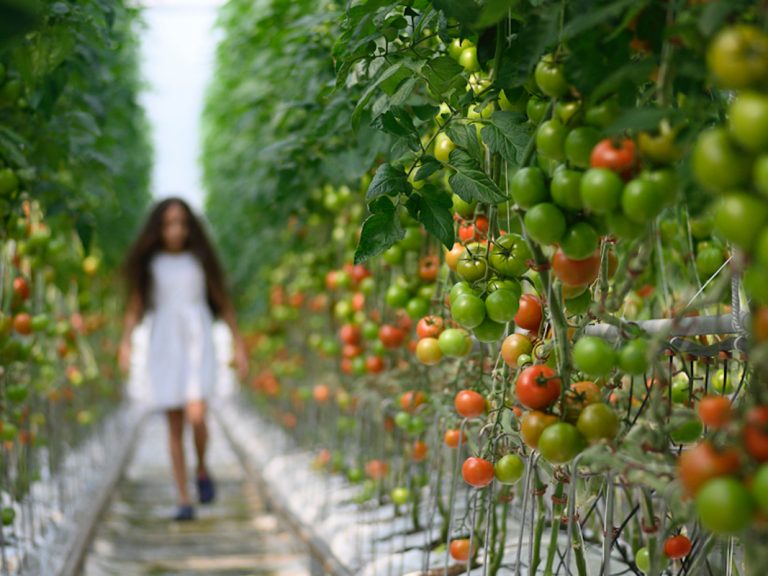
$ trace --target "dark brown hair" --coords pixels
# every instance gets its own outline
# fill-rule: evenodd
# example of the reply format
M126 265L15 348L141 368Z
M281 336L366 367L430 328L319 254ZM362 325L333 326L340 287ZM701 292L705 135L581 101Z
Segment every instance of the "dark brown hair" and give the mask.
M176 197L169 197L157 203L153 208L141 232L129 252L123 267L129 298L134 294L138 295L142 315L151 304L151 282L150 263L153 256L164 249L162 233L163 223L163 216L167 208L175 204L181 206L186 213L188 234L184 248L192 253L202 265L206 281L207 302L214 316L220 316L228 300L222 269L212 245L201 222L195 215L190 207L183 199Z

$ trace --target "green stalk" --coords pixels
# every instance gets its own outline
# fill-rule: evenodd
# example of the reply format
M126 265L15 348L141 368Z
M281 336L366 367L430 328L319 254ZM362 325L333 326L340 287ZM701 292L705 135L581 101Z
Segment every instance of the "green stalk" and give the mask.
M564 482L558 481L555 488L555 493L553 496L553 507L550 536L550 540L548 550L547 560L544 571L545 576L552 576L555 557L556 555L559 529L560 529L563 506L560 500L562 499L564 491Z
M541 560L541 543L546 519L547 511L544 502L544 498L543 491L545 487L543 483L540 479L536 470L535 482L537 495L537 515L534 538L533 551L531 563L530 573L535 575Z
M498 540L498 548L494 553L489 570L489 576L496 576L501 566L504 557L505 545L504 547L507 535L507 526L508 514L510 506L509 502L505 501L502 508L501 528L500 537ZM494 529L497 527L494 523Z

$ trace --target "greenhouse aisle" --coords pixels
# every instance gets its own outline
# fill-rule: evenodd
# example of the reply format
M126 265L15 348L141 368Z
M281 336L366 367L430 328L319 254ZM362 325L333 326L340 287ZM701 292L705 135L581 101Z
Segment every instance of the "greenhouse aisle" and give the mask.
M170 465L166 445L166 425L161 415L147 419L140 433L134 454L101 522L97 528L82 571L83 576L190 575L309 576L309 558L300 545L268 510L255 485L249 479L215 418L210 418L210 468L216 475L218 490L217 501L211 505L197 508L197 521L176 524L169 519L175 511L175 494L171 481ZM188 467L192 454L191 435L188 429L187 440Z

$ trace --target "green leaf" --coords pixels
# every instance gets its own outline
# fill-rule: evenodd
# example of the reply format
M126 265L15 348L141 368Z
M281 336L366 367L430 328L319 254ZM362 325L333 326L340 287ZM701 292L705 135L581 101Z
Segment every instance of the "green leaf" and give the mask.
M408 113L401 109L392 109L378 116L372 121L371 125L385 132L398 136L405 136L414 135L418 136L415 129L411 118Z
M462 149L458 148L451 152L448 165L456 171L449 179L449 184L454 192L467 202L478 201L484 203L498 203L508 200L496 184L482 169L479 163L472 158Z
M475 0L433 0L434 6L446 14L450 18L454 18L464 25L470 25L477 19L479 6Z
M479 163L483 161L484 153L477 136L477 130L473 124L456 123L452 122L446 128L446 132L450 139L458 146L462 148L475 160Z
M494 25L504 18L508 17L511 9L514 18L524 9L522 0L485 0L479 14L473 24L473 27L477 29L484 29Z
M533 129L524 115L509 112L495 111L491 117L489 123L481 131L482 138L492 153L501 155L512 167L519 167L522 162L524 152L532 136Z
M637 9L641 5L648 4L649 0L616 0L606 5L599 8L584 12L580 15L570 20L563 30L562 39L564 41L571 39L582 33L593 29L608 20L621 16L624 11L629 8Z
M514 22L512 38L509 46L505 52L499 68L499 75L495 82L500 88L511 88L521 86L528 80L536 64L549 48L557 42L559 23L559 11L548 6L543 8L541 12L529 15L525 22Z
M373 214L364 221L359 242L354 257L355 264L363 263L372 257L382 253L404 237L404 232L399 218L393 208L392 212L381 212Z
M414 192L408 200L406 206L411 214L424 225L427 231L440 240L443 245L450 249L453 245L455 240L452 212L452 201L450 195L441 190L430 186L427 186L421 190Z
M407 179L406 173L400 168L388 163L384 163L378 169L368 188L366 195L367 200L370 201L382 195L393 196L397 196L401 194L410 194L411 186Z
M375 81L371 82L359 99L352 115L353 122L357 122L361 113L366 107L377 90L383 83L401 73L404 71L404 64L401 62L389 67L382 72Z
M433 93L446 98L455 90L463 89L466 84L466 79L462 76L463 68L454 60L450 56L444 55L433 59L426 63L422 72L430 87Z
M442 164L432 156L428 155L422 156L421 164L414 179L416 181L420 181L424 180L442 168Z

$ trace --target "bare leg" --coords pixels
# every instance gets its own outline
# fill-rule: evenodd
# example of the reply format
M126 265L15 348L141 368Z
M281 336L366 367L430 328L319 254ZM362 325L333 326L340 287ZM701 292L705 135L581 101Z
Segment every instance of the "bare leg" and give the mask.
M167 415L169 426L170 449L174 478L176 482L179 498L180 505L190 505L191 503L187 483L187 476L183 441L184 421L184 409L167 410Z
M208 439L208 432L206 420L207 405L205 401L194 401L187 404L186 411L186 415L191 424L193 431L193 436L197 459L197 475L202 476L207 474L206 461L206 454Z

